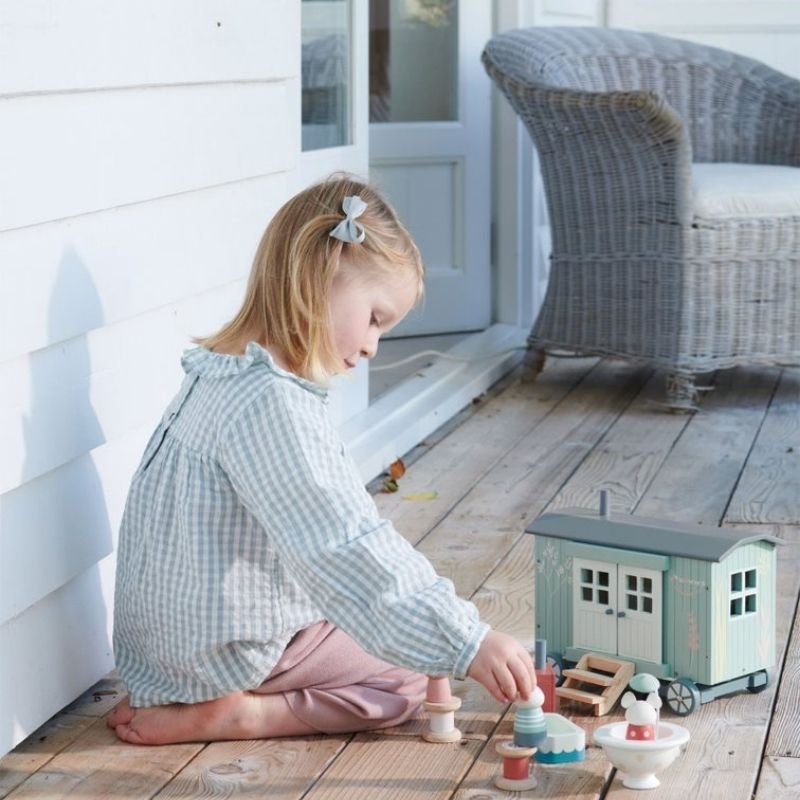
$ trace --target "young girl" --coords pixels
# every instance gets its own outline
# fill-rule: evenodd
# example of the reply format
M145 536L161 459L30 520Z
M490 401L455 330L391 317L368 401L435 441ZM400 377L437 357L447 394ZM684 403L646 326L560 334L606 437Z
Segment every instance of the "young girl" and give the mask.
M377 352L378 339L405 316L422 294L423 270L418 250L388 204L371 187L348 177L335 177L305 190L284 205L267 228L256 255L243 306L233 321L182 357L186 379L151 438L132 482L120 532L115 605L114 644L118 667L130 695L108 718L119 739L140 744L260 738L353 731L399 724L416 713L425 694L427 675L472 676L501 701L528 696L536 680L530 656L513 638L490 630L472 604L456 597L451 581L438 577L427 560L381 518L328 417L326 382Z

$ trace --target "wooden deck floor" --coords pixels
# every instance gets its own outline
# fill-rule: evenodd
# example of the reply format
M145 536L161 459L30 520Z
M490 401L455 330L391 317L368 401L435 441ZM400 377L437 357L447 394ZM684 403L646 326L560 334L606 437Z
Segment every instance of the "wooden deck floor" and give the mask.
M377 496L380 507L413 543L478 606L487 622L533 645L532 538L521 531L539 512L568 505L596 505L598 487L609 488L615 510L713 525L748 526L784 537L789 546L779 548L778 679L762 694L743 693L711 702L683 721L693 737L684 755L662 777L662 787L647 793L647 798L708 798L781 800L800 797L800 635L796 618L800 568L800 370L760 368L719 372L695 416L674 416L657 409L663 378L646 368L592 359L551 360L537 382L523 383L513 377L414 453L398 494ZM0 798L211 798L268 797L283 800L380 800L484 800L515 796L495 789L492 780L501 767L492 740L512 732L508 711L470 681L453 685L464 704L457 720L466 738L458 745L431 745L420 740L421 721L379 734L141 748L117 743L102 718L121 697L115 681L101 683L0 761ZM537 768L539 787L523 796L555 798L631 798L599 750L591 746L585 762L570 766ZM597 721L577 712L573 718L587 730L587 745ZM437 491L436 500L413 502L402 496Z

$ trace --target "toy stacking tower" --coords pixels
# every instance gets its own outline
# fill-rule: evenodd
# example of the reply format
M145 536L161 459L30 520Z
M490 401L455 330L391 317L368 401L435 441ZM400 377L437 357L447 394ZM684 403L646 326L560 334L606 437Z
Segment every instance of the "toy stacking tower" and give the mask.
M546 723L542 708L545 698L544 694L538 686L532 690L530 701L519 700L516 705L516 710L513 728L514 732L514 743L519 747L537 747L547 739Z
M539 745L547 739L546 723L542 708L545 697L541 689L537 687L532 691L530 701L517 701L513 729L514 735L513 742L498 742L496 750L503 760L503 774L496 777L495 783L498 788L508 791L523 791L535 788L538 783L531 773L531 759L537 751Z
M547 651L547 644L545 639L535 639L535 646L534 663L537 681L537 684L544 694L544 702L542 708L544 712L559 712L559 699L556 693L556 689L557 677L551 665L547 663L546 657Z
M460 730L455 727L455 711L461 707L461 700L452 696L448 677L433 678L429 677L425 700L422 706L429 716L429 727L422 735L425 741L436 743L458 742L462 736Z

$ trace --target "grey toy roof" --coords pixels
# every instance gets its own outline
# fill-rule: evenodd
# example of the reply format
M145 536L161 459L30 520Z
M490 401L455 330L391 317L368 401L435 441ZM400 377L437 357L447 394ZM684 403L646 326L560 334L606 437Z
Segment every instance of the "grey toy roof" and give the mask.
M784 544L776 537L751 531L687 524L624 514L611 513L606 517L601 516L596 509L576 508L567 508L558 511L542 514L529 525L525 532L597 545L718 562L739 546L749 542L766 541L775 544Z

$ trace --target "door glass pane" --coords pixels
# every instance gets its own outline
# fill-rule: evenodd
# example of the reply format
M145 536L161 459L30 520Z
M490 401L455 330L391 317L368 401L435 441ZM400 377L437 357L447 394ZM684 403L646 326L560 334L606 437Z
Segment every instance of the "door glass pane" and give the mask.
M457 119L458 0L370 0L370 122L398 122L451 121Z
M351 61L351 0L302 0L302 147L304 151L352 144L351 115L352 66Z

